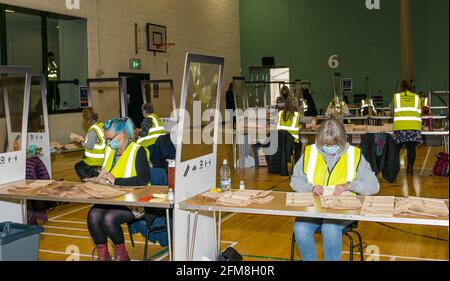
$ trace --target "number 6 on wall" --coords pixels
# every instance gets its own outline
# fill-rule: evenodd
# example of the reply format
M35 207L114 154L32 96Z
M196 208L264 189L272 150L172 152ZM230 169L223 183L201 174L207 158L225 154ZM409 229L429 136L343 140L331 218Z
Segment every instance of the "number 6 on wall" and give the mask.
M338 68L340 64L338 60L338 55L333 55L329 58L328 63L329 67L333 69L334 69Z

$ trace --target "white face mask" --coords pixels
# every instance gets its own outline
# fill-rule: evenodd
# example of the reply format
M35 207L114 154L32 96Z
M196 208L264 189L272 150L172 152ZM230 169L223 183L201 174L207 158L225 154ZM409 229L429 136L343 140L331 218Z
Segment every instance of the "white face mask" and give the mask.
M340 146L336 145L332 146L323 146L322 149L326 154L331 155L336 155L338 152L340 148Z

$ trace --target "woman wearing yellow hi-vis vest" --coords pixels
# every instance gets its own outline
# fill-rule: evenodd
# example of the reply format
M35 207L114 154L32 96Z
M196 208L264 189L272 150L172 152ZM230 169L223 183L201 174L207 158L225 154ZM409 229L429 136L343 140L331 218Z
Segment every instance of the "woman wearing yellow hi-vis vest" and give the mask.
M163 122L160 119L157 114L154 113L153 105L149 103L142 105L142 111L144 119L141 125L141 129L137 143L144 147L148 148L155 143L158 137L166 134Z
M103 165L105 154L106 143L104 138L103 123L98 121L98 115L93 108L87 108L83 110L82 114L85 125L89 128L85 139L78 140L85 149L84 159L75 165L75 170L77 174L82 181L87 178L91 178L99 175L98 169Z
M150 176L149 159L148 150L133 142L134 132L134 125L130 118L115 118L106 122L104 126L105 136L108 145L105 154L105 160L103 166L104 171L101 176L100 182L106 182L120 186L144 186L148 185ZM129 257L125 247L124 234L121 225L139 218L143 216L144 212L133 210L133 211L126 207L99 205L94 205L89 212L88 217L88 229L96 245L98 253L98 260L105 261L111 260L107 244L107 239L110 238L114 244L116 261L128 261Z
M335 119L329 119L322 124L318 132L315 144L307 147L304 154L295 166L291 182L291 188L297 192L313 192L315 196L323 196L329 189L334 196L341 196L345 191L366 196L372 195L379 192L380 185L370 165L361 154L361 150L348 144L345 129L341 122ZM341 261L342 245L342 230L352 222L326 219L297 218L294 227L294 233L300 252L303 261L317 261L316 244L314 238L315 232L320 229L323 237L323 244L324 260L329 261Z
M410 84L408 81L402 81L400 88L400 92L394 95L393 103L391 107L394 114L394 140L398 145L399 150L406 146L407 152L407 174L412 175L413 173L413 169L416 157L416 148L417 144L421 144L423 142L421 133L422 129L422 102L419 96L412 92Z
M285 101L283 109L278 114L278 122L277 129L287 131L291 134L294 139L294 155L296 163L299 160L301 151L302 144L301 144L299 135L301 116L299 112L298 100L294 96L289 96Z

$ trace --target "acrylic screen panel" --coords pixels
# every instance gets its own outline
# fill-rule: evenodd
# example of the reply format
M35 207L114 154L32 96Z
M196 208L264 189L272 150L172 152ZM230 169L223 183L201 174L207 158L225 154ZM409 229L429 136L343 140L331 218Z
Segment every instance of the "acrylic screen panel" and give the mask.
M265 104L267 100L268 102L270 98L266 96L268 94L267 87L266 83L262 82L260 83L247 83L246 89L247 87L248 101L248 107L253 108L261 108L265 107Z
M99 116L99 120L104 121L117 117L121 118L120 88L118 80L117 82L90 82L90 95L92 103L91 106L95 109Z
M221 65L204 63L191 62L189 66L189 76L187 82L186 112L190 115L185 117L181 162L183 162L213 153L213 143L208 143L213 139L214 135L208 135L206 142L201 132L208 126L210 129L211 123L214 129L214 116L213 112L217 107L218 84L220 80ZM194 124L194 107L198 107L200 111L195 113L201 115L208 111L213 116L206 121L202 119L201 124ZM189 139L189 144L184 140ZM209 130L212 134L215 130ZM197 141L200 143L193 143Z
M165 118L170 118L173 110L173 90L172 86L170 82L155 82L151 82L145 83L144 88L145 93L147 102L152 104L154 108L154 112L160 117Z
M33 82L31 86L30 95L29 111L28 118L28 133L44 133L45 131L44 111L43 110L42 100L41 85L37 82Z
M244 111L248 108L247 94L246 87L246 81L243 79L234 79L233 82L234 87L234 91L236 102L237 109L240 109Z
M12 152L21 150L21 142L22 124L24 100L24 92L26 80L25 75L17 75L7 74L9 75L0 77L0 153Z

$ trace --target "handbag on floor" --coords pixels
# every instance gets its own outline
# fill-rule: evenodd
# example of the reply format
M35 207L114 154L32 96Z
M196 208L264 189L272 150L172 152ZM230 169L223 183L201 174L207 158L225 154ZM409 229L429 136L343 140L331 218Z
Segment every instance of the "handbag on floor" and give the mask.
M437 159L431 175L434 176L448 176L449 174L449 162L448 164L449 159L449 155L446 153L445 153L442 152L437 155Z

